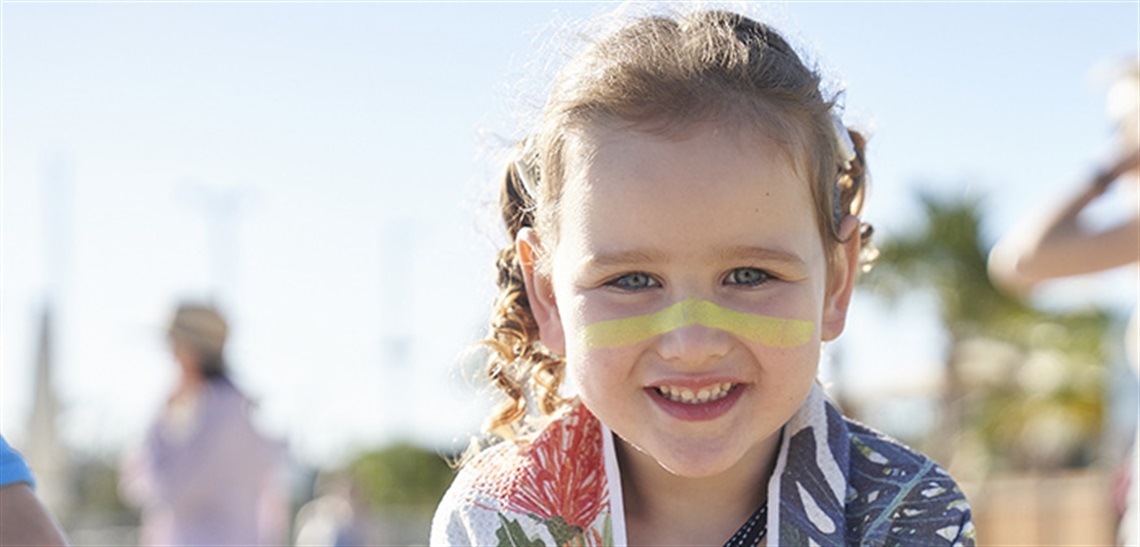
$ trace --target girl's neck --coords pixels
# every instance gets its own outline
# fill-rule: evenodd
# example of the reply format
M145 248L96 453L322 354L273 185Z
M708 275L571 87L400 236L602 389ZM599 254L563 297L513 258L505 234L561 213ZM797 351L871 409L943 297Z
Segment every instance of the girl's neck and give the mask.
M766 500L768 480L772 476L778 450L778 442L758 447L748 454L733 468L712 477L694 478L677 476L659 465L653 458L615 437L615 447L620 467L628 544L651 545L660 544L723 545Z
M168 399L169 404L175 404L194 399L205 385L205 379L201 374L186 367L183 367L176 383Z

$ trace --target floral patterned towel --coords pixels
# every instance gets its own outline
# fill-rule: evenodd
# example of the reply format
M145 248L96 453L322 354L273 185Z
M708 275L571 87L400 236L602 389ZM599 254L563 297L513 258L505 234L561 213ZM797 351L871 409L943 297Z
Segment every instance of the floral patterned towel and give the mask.
M768 500L778 500L778 510L768 510L768 545L974 545L974 533L969 507L953 479L929 459L865 426L844 419L816 386L784 429L776 470L768 485ZM432 526L431 545L566 546L626 545L620 478L611 432L580 404L553 421L528 444L501 443L483 452L465 466L439 505Z

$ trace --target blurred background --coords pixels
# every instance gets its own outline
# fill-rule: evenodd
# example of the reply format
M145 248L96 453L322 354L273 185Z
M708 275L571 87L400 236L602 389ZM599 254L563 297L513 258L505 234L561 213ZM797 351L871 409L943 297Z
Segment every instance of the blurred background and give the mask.
M493 221L498 160L540 103L547 76L561 64L559 35L610 6L596 3L27 3L0 3L0 303L0 432L31 461L43 497L77 544L134 544L138 515L121 503L115 485L120 454L139 440L177 374L162 330L175 303L186 298L217 301L231 322L230 358L235 381L256 400L260 428L289 442L294 541L327 545L331 530L356 514L374 543L426 544L429 517L453 473L444 460L462 452L490 407L470 344L482 334L494 293L493 256L505 240ZM1105 101L1117 67L1140 54L1140 5L1127 2L1078 3L775 3L745 8L789 34L845 95L847 123L870 133L872 192L866 213L884 255L857 292L845 336L827 348L822 379L847 412L931 454L958 478L972 500L981 543L1111 543L1120 470L1136 427L1137 381L1123 354L1123 334L1140 282L1134 267L1052 283L1023 300L998 293L985 276L984 256L997 238L1103 163L1115 137ZM1124 197L1097 209L1094 222L1110 223L1134 212L1135 188L1119 188Z

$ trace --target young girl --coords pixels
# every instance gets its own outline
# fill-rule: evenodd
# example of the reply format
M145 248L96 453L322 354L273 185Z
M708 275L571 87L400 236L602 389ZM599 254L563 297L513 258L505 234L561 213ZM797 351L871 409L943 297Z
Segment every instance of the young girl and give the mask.
M971 545L975 536L968 505L953 480L932 461L862 425L843 419L815 382L822 343L839 337L870 228L858 219L866 186L861 136L845 128L815 74L772 28L734 13L702 11L683 16L639 18L590 46L563 68L539 124L519 147L502 189L502 215L514 243L498 256L500 293L490 336L489 376L508 401L490 420L490 431L506 440L470 457L439 507L432 526L433 545Z

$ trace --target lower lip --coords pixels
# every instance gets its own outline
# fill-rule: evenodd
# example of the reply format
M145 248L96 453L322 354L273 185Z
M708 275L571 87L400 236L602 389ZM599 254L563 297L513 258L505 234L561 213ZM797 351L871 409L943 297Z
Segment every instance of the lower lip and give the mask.
M691 404L673 401L660 394L655 388L645 388L652 400L667 413L673 417L683 421L706 421L715 419L727 413L742 395L745 390L745 385L735 385L724 398L703 403Z

